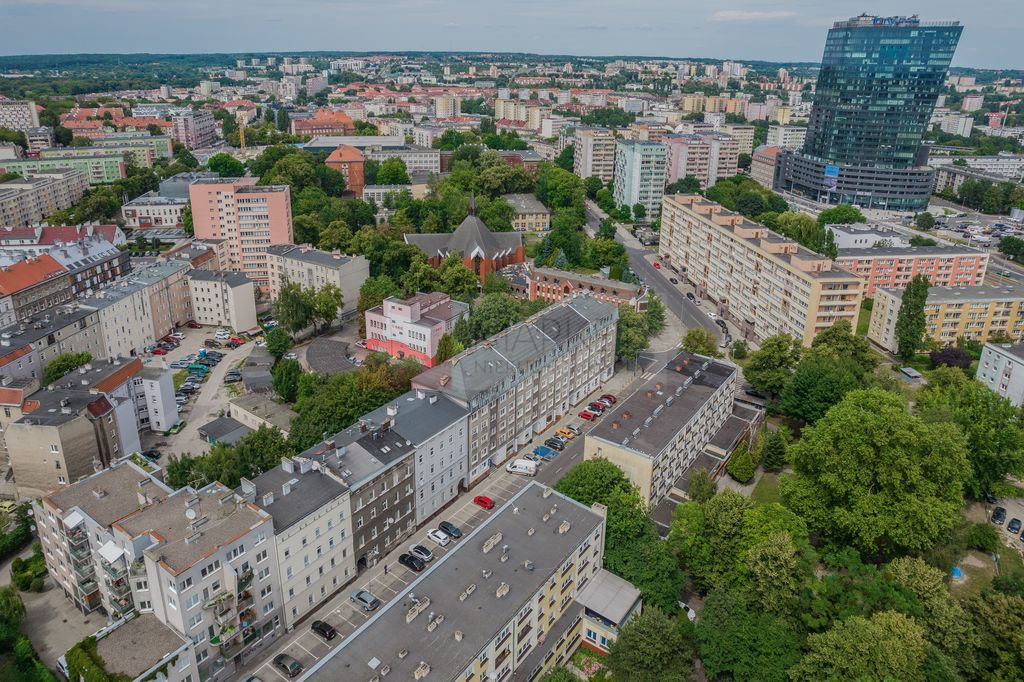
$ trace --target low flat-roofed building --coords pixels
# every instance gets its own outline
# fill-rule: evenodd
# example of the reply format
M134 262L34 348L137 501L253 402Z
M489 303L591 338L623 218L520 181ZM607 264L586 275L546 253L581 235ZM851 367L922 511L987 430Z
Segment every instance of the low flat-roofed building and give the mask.
M388 297L380 305L365 311L366 344L369 351L382 352L398 359L414 359L426 367L433 367L440 339L453 332L456 323L461 319L468 319L470 307L467 303L451 299L447 294L439 292L418 293L406 298Z
M517 231L529 232L546 231L550 229L551 211L532 194L520 194L505 194L501 197L516 210L512 222L513 228Z
M584 620L582 645L603 654L608 654L610 643L616 639L620 629L641 607L642 602L639 590L633 584L601 567L589 583L577 594L576 601L584 607Z
M279 429L284 436L288 437L291 421L298 415L287 404L279 402L263 394L247 394L231 399L228 404L227 416L235 419L242 424L254 430L258 430L262 426Z
M119 675L136 682L153 679L160 671L167 682L198 682L199 674L192 641L184 638L159 621L152 613L143 613L126 620L119 620L95 634L96 653L103 662L103 671L112 676Z
M619 401L584 438L584 459L605 459L617 465L638 488L642 497L653 508L670 492L674 482L685 473L715 434L729 420L738 386L739 369L731 364L683 351L631 395Z
M581 606L576 600L600 571L603 556L605 521L603 509L592 510L533 481L419 574L405 589L377 610L355 634L347 638L311 667L302 680L369 679L376 675L391 675L399 679L478 680L533 679L571 654L579 637Z

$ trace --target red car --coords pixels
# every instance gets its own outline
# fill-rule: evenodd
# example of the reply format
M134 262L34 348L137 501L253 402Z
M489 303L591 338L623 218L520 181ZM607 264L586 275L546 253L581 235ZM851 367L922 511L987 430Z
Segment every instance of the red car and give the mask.
M193 329L200 329L201 325L193 320L191 320L186 323L186 327Z
M233 336L230 338L230 342L239 345L241 345L245 343L245 339L242 338L237 336Z
M583 410L578 413L578 416L583 419L589 421L594 421L598 415L588 410Z
M168 352L164 349L159 347L155 347L157 348L152 349L151 354L154 355L166 355L167 353Z
M477 496L473 498L473 503L487 510L493 509L496 503L490 498L486 496Z
M600 397L600 398L609 402L614 405L617 401L616 397L614 395L610 394L605 394L601 396Z
M661 263L656 261L654 262L653 263L653 267L656 269L661 269Z

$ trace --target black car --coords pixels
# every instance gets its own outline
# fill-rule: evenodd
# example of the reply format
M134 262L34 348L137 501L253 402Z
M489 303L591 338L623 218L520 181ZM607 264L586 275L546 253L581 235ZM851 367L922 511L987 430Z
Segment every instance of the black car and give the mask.
M188 394L194 393L197 389L193 384L186 382L181 385L177 391Z
M142 456L147 459L151 461L159 460L162 454L159 450L153 449L142 452Z
M998 500L995 495L991 492L985 492L983 495L985 502L989 504L995 504Z
M725 321L721 319L719 319L715 321L717 325L724 330L727 330L727 325Z
M601 414L607 409L605 405L595 402L593 402L588 405L587 409L598 414Z
M1017 518L1013 518L1007 525L1007 531L1014 535L1021 531L1022 524L1021 520Z
M695 302L697 300L696 299L693 293L687 292L686 296L691 302Z
M415 572L420 572L425 569L426 563L421 559L411 554L404 553L399 556L398 562L404 566Z
M545 446L560 452L564 450L565 445L560 439L552 438L545 441Z
M456 526L448 521L442 521L438 526L439 529L453 539L458 539L462 537L462 531Z
M232 383L236 383L242 381L242 376L239 374L227 374L222 382L228 384Z
M206 339L204 342L204 346L207 348L218 348L223 347L221 343L213 339Z
M993 511L991 516L991 520L994 524L998 525L1002 525L1005 521L1006 517L1006 509L1002 507L996 507Z
M337 635L335 628L328 623L320 620L314 620L311 624L311 630L328 641L333 640Z
M679 283L677 279L673 277L670 277L669 280L672 284L676 284L677 285Z

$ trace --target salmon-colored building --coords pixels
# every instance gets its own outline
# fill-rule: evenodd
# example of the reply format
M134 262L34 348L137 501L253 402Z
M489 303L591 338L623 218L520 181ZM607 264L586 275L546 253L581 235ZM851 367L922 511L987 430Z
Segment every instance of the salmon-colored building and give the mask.
M927 276L932 286L947 287L978 286L983 284L989 260L989 254L965 247L938 245L906 248L890 247L841 249L835 261L836 266L850 271L864 280L864 296L871 298L878 288L904 289L913 277L919 274Z
M340 111L334 111L326 106L317 110L311 118L305 119L291 119L291 134L296 135L321 136L342 136L355 134L355 125L350 116Z
M347 190L353 193L356 197L361 198L365 184L364 173L365 160L360 150L350 145L340 145L324 160L327 166L339 172L344 177Z
M418 293L405 299L390 296L380 305L365 312L367 348L372 351L386 353L393 358L402 359L414 358L425 367L433 367L439 341L446 334L450 334L458 320L469 316L469 305L463 302L454 301L446 294L438 292L428 293Z
M237 178L206 178L197 180L188 187L192 211L195 238L205 240L226 240L227 262L222 262L220 267L244 273L262 289L268 288L270 279L266 251L268 246L293 243L293 231L290 198L290 188L286 185L256 186L257 179L252 177Z
M455 253L461 257L465 265L476 273L483 284L489 274L496 273L506 266L525 262L525 256L521 233L515 232L491 232L479 217L475 216L475 201L470 201L470 213L455 231L449 234L405 234L405 241L422 249L426 254L429 262L436 267L448 254Z

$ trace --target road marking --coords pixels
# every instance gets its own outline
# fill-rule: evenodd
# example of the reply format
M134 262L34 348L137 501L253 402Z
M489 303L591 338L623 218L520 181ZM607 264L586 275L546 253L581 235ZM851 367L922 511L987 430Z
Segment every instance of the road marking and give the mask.
M294 644L300 648L315 659L315 660L319 660L319 657L314 654L296 640Z
M287 682L290 678L285 677L282 673L277 670L276 666L271 665L270 663L266 663L263 667L267 667ZM278 652L278 654L285 652L283 650Z

